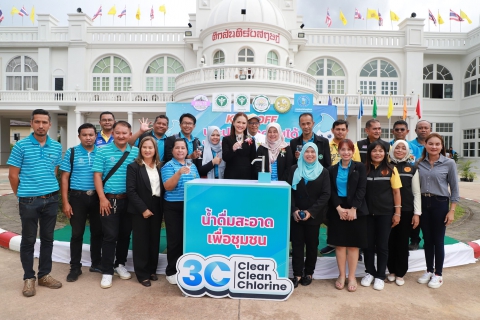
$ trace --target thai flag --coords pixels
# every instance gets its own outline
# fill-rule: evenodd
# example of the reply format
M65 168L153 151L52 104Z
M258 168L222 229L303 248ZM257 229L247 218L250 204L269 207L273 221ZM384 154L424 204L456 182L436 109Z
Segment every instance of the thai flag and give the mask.
M100 6L100 7L96 13L94 15L92 19L93 22L98 16L102 16L102 6Z
M359 9L355 9L355 12L354 19L359 19L364 20L364 19L358 10Z
M435 17L429 9L429 20L433 21L433 22L436 27L437 21Z
M2 11L0 8L0 23L4 20L4 16Z
M327 14L325 22L328 27L331 27L332 21L332 20L330 16L328 8L327 10Z
M126 15L126 6L118 16L120 19L121 17Z
M154 13L153 6L151 7L150 16L150 20L153 20L154 18Z
M379 26L383 26L383 19L380 12L377 10L379 18Z
M450 9L450 20L458 21L460 22L464 21L458 14L454 12Z
M29 16L29 15L24 6L22 6L22 7L18 14L23 17L24 16Z

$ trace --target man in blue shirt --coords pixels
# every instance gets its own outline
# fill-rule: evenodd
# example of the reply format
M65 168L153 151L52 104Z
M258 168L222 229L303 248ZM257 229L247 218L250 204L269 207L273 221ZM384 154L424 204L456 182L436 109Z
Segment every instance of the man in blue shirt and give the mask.
M148 121L148 118L139 120L140 124L140 129L135 133L134 133L129 141L130 145L138 147L139 144L142 139L147 136L153 136L157 143L160 159L161 162L164 163L165 143L167 137L165 133L168 129L169 121L168 117L164 115L160 115L155 118L155 120L153 124L153 128L150 128L151 122Z
M94 182L100 203L100 211L103 234L104 234L102 246L102 273L101 288L110 288L112 285L112 277L114 273L122 279L126 280L131 278L131 274L126 270L125 265L126 264L132 228L132 217L127 211L128 204L126 190L126 172L128 164L134 161L138 154L138 148L129 146L128 142L131 137L131 125L125 121L117 121L113 127L113 135L114 139L113 143L99 149L96 155L92 169L94 173ZM129 152L122 164L113 172L114 167L127 152ZM110 178L106 179L108 175Z
M90 223L90 242L91 272L100 272L102 237L103 239L99 210L99 200L95 190L92 167L97 150L95 145L96 129L94 125L90 123L84 123L78 129L78 137L81 143L67 151L60 167L61 172L62 210L66 217L70 219L70 223L72 228L72 234L70 242L71 269L67 277L67 282L73 282L77 280L78 276L82 274L81 267L81 263L83 239L87 217Z
M20 258L24 272L24 281L23 296L30 297L36 295L35 284L35 273L33 269L34 259L34 246L36 242L38 224L40 221L40 237L41 241L40 248L38 274L38 285L56 289L62 287L62 283L56 280L50 275L52 263L53 237L58 207L58 193L59 187L56 177L58 166L61 162L62 146L47 135L51 125L51 117L47 110L37 109L32 112L31 120L32 134L16 143L7 162L9 166L9 179L12 190L18 196L20 217L22 225L22 237L20 247Z
M180 124L181 130L178 134L175 134L169 137L165 140L164 161L165 163L169 161L173 158L172 151L176 138L180 138L184 139L187 145L188 152L187 159L192 159L193 164L199 169L202 165L202 159L199 159L202 154L202 152L196 149L202 144L197 137L193 137L192 133L195 127L196 123L196 117L189 113L186 113L181 115L179 120Z
M115 119L114 114L108 111L107 111L100 113L100 119L99 123L101 127L101 131L98 134L95 141L95 145L98 147L102 147L108 144L113 142L114 138L112 134L113 127L115 123Z
M394 139L390 142L390 146L392 146L396 140L404 140L408 143L410 150L410 158L408 162L412 164L413 164L420 158L421 154L421 152L418 147L414 144L408 141L406 141L406 137L409 133L408 124L405 120L399 120L395 122L393 126L392 133L394 135Z

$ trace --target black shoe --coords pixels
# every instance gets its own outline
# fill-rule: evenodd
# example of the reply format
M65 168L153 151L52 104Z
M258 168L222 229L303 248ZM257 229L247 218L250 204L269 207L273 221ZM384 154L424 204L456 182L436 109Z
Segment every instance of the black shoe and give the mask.
M297 288L299 283L299 281L298 277L294 276L294 277L290 279L292 281L294 288Z
M419 243L411 243L409 246L409 250L412 251L418 250L419 248Z
M311 275L307 275L301 278L301 282L300 282L303 286L307 286L311 284L312 282L312 277Z
M148 280L145 280L141 282L140 282L143 286L148 287L152 286L151 285L151 284L150 280L146 279Z
M77 268L72 268L67 276L66 281L69 282L74 282L78 280L79 275L83 274L82 273L81 269Z
M155 281L159 280L158 279L157 275L156 274L152 274L151 276L150 274L150 280Z
M320 252L323 256L324 255L331 253L335 251L335 247L332 247L327 245L327 246L321 249Z
M94 272L103 274L103 273L99 266L91 266L89 269L90 272Z

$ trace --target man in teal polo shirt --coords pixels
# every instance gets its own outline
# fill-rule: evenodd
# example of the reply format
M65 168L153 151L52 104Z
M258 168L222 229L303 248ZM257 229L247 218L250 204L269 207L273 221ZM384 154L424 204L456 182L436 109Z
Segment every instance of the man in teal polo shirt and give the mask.
M62 201L62 210L66 217L70 219L70 224L72 228L72 233L70 243L70 261L71 269L67 277L67 282L75 282L82 273L81 266L83 239L87 217L90 224L90 242L91 272L100 272L102 239L103 237L99 211L99 200L95 189L92 168L97 150L95 145L96 129L94 125L90 123L84 123L78 129L78 137L81 143L73 148L68 149L62 162L60 168L62 172L61 179Z
M50 274L52 266L53 237L58 207L58 193L59 187L56 177L58 166L61 162L62 146L47 135L51 125L51 117L47 110L37 109L32 112L31 120L32 134L16 143L7 162L9 166L9 177L11 188L18 198L20 218L22 225L22 237L20 247L20 258L24 272L24 281L23 296L30 297L36 295L35 284L35 273L33 269L34 259L34 246L36 242L38 224L40 221L40 248L38 274L38 285L56 289L61 287L62 283L54 279Z
M132 228L131 216L127 212L128 205L126 191L126 171L128 164L134 161L138 154L138 148L129 146L128 142L131 137L131 125L125 121L117 121L113 127L113 132L114 142L98 150L92 169L94 173L94 183L100 202L100 211L103 234L102 253L102 271L103 275L101 283L101 288L108 288L112 286L112 277L114 273L122 279L131 279L131 274L125 269ZM126 152L130 152L121 165L109 179L104 184L104 181L109 173L115 166Z
M101 127L101 131L98 133L96 138L95 145L100 148L112 143L114 138L112 133L113 127L115 123L115 118L113 113L108 111L107 111L100 113L100 118L99 123Z
M200 159L202 152L196 149L201 145L201 143L198 138L194 137L192 134L196 124L196 117L189 113L185 113L180 116L179 120L181 131L177 134L175 134L167 138L165 142L164 161L165 163L173 159L172 151L175 141L178 137L184 139L187 145L188 152L187 159L192 159L193 163L198 169L202 167L202 159Z
M152 136L156 140L161 163L164 163L165 143L167 137L164 133L168 130L169 122L169 118L164 115L160 115L156 117L152 128L150 128L151 122L148 121L148 118L139 120L140 124L140 129L135 133L134 133L129 141L130 145L138 147L139 144L142 139L147 136Z

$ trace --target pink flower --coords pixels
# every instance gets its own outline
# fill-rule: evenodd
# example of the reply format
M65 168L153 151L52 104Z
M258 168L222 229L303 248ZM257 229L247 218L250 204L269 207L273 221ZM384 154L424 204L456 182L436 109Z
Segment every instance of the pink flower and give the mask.
M252 138L248 138L244 141L248 143L248 145L251 145L253 141Z

